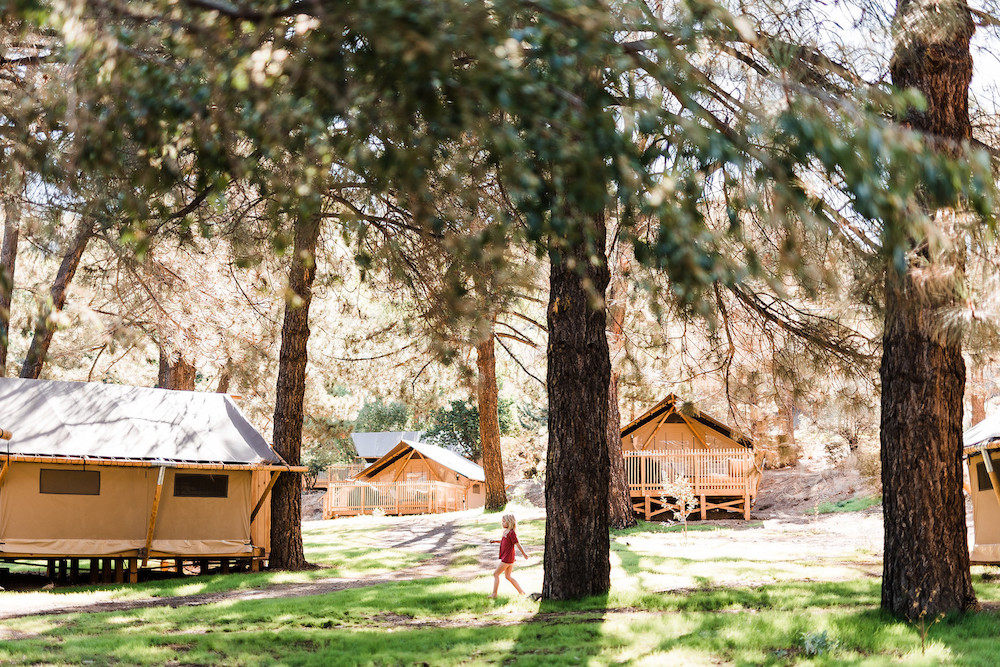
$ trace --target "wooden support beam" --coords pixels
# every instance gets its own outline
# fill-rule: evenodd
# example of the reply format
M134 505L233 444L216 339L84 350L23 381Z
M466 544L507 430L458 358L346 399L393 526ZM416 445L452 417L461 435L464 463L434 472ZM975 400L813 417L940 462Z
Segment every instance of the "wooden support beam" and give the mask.
M395 483L405 468L406 465L410 459L414 454L416 450L411 449L409 453L404 458L400 464L398 469L393 477L392 482Z
M120 558L116 558L114 561L114 579L115 583L124 583L124 559Z
M0 485L2 485L4 479L9 469L10 465L9 459L5 459L3 463L2 467L0 467Z
M656 424L650 434L643 443L640 449L645 450L655 435L658 430L663 424L670 414L675 411L672 409L668 409Z
M990 480L993 491L998 503L1000 503L1000 481L998 481L998 475L994 468L990 454L988 450L985 450L979 453L982 456L984 465Z
M272 473L269 481L263 492L255 505L251 514L250 521L252 524L257 515L274 486L278 477L281 473L281 471L272 471Z
M162 490L166 467L161 466L159 469L156 487L153 500L144 549L142 555L143 559L142 564L143 568L148 564L149 554L151 548Z
M80 559L74 558L70 560L70 579L71 583L77 583L79 579L79 571Z
M694 436L700 443L705 449L710 449L707 443L703 437L699 434L695 428L693 423L682 413L678 412L677 414L681 417L684 422L689 428Z
M128 577L129 583L138 583L138 558L128 558Z

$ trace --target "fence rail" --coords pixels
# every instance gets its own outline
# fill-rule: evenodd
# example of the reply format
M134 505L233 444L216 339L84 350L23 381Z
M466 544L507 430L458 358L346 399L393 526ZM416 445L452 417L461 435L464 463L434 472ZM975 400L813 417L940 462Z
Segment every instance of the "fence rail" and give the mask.
M741 449L699 451L687 450L624 451L626 473L631 497L644 499L638 503L648 519L673 506L665 498L670 495L669 488L679 481L688 482L704 518L706 509L724 509L743 512L748 518L750 505L757 494L760 475L751 450ZM714 500L720 498L737 498L741 501L721 502Z
M370 514L376 510L393 515L438 513L466 509L466 487L443 482L395 482L367 483L355 481L329 482L323 501L323 519Z

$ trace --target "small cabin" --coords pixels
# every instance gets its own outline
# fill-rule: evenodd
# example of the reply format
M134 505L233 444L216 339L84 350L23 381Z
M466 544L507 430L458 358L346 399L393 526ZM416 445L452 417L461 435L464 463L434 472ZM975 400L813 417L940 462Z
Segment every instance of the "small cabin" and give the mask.
M963 441L973 513L974 542L970 555L972 564L1000 564L1000 477L1000 413L988 417L965 432Z
M725 424L713 418L689 404L683 404L672 393L621 430L622 444L633 507L648 520L677 509L679 503L669 492L680 484L689 486L701 518L706 519L708 510L723 510L742 514L746 520L757 494L759 475L752 441Z
M482 467L455 453L433 444L402 440L387 453L355 476L355 480L343 482L331 482L324 498L324 518L370 514L375 510L394 515L435 513L478 508L485 504L485 475Z
M44 560L64 574L68 566L77 579L82 561L89 561L90 579L137 580L138 569L153 560L179 568L184 561L195 561L206 571L211 563L226 572L231 564L256 569L268 557L270 533L269 494L280 472L305 470L285 464L227 395L92 383L0 378L0 418L12 437L0 445L0 561Z

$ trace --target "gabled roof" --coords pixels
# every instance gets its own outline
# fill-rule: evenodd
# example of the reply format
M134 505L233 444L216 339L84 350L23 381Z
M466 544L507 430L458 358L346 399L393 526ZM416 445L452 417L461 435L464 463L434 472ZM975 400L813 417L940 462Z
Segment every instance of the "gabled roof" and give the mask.
M202 463L283 465L284 463L226 394L134 387L110 384L0 378L0 423L14 434L11 440L0 443L0 456L7 454L34 456Z
M674 394L670 394L648 411L621 429L621 437L626 436L650 422L661 417L666 413L674 413L699 422L708 427L734 440L745 447L752 448L754 442L745 436L739 434L730 427L695 408L681 412L678 398Z
M474 481L485 481L485 475L482 467L451 451L435 445L403 440L377 461L356 475L354 479L361 479L375 475L383 469L403 457L411 450L457 473Z
M417 441L421 439L423 432L357 432L351 434L358 457L372 459L380 458L391 450L402 440Z
M966 455L978 450L1000 448L1000 413L995 413L965 431L963 435L963 448Z

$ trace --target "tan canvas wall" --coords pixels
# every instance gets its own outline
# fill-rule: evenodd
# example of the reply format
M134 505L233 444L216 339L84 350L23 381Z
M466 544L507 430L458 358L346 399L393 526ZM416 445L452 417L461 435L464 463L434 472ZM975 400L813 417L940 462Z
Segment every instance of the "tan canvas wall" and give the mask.
M156 469L94 467L25 463L12 462L0 488L0 551L8 553L105 555L140 549L144 544L147 519L157 475ZM39 492L39 476L43 469L100 470L100 495L43 494Z
M974 455L969 459L970 485L973 507L974 535L975 545L971 554L972 560L976 562L1000 562L1000 505L992 489L988 488L980 490L977 468L982 461L981 455ZM994 453L994 461L999 457Z
M674 449L689 449L704 450L705 447L700 440L704 440L710 449L726 449L741 448L740 444L720 432L692 419L693 428L683 421L671 421L679 418L672 415L661 425L659 416L623 438L623 447L627 452L642 449L651 450Z
M172 554L200 555L249 553L251 549L249 516L252 509L252 471L204 471L228 476L228 494L225 498L179 497L174 494L174 478L177 472L188 474L199 472L190 470L178 471L171 469L166 474L151 551Z
M467 509L476 509L485 506L485 482L474 481L463 478L468 483L467 502Z
M108 555L135 552L144 547L158 472L156 468L40 464L15 462L11 464L0 490L0 553L23 553L45 555ZM228 498L174 498L173 471L167 469L151 552L165 555L197 555L245 553L249 551L249 514L251 510L251 471L226 471L230 477ZM39 474L43 468L100 471L100 495L88 495L40 493Z

